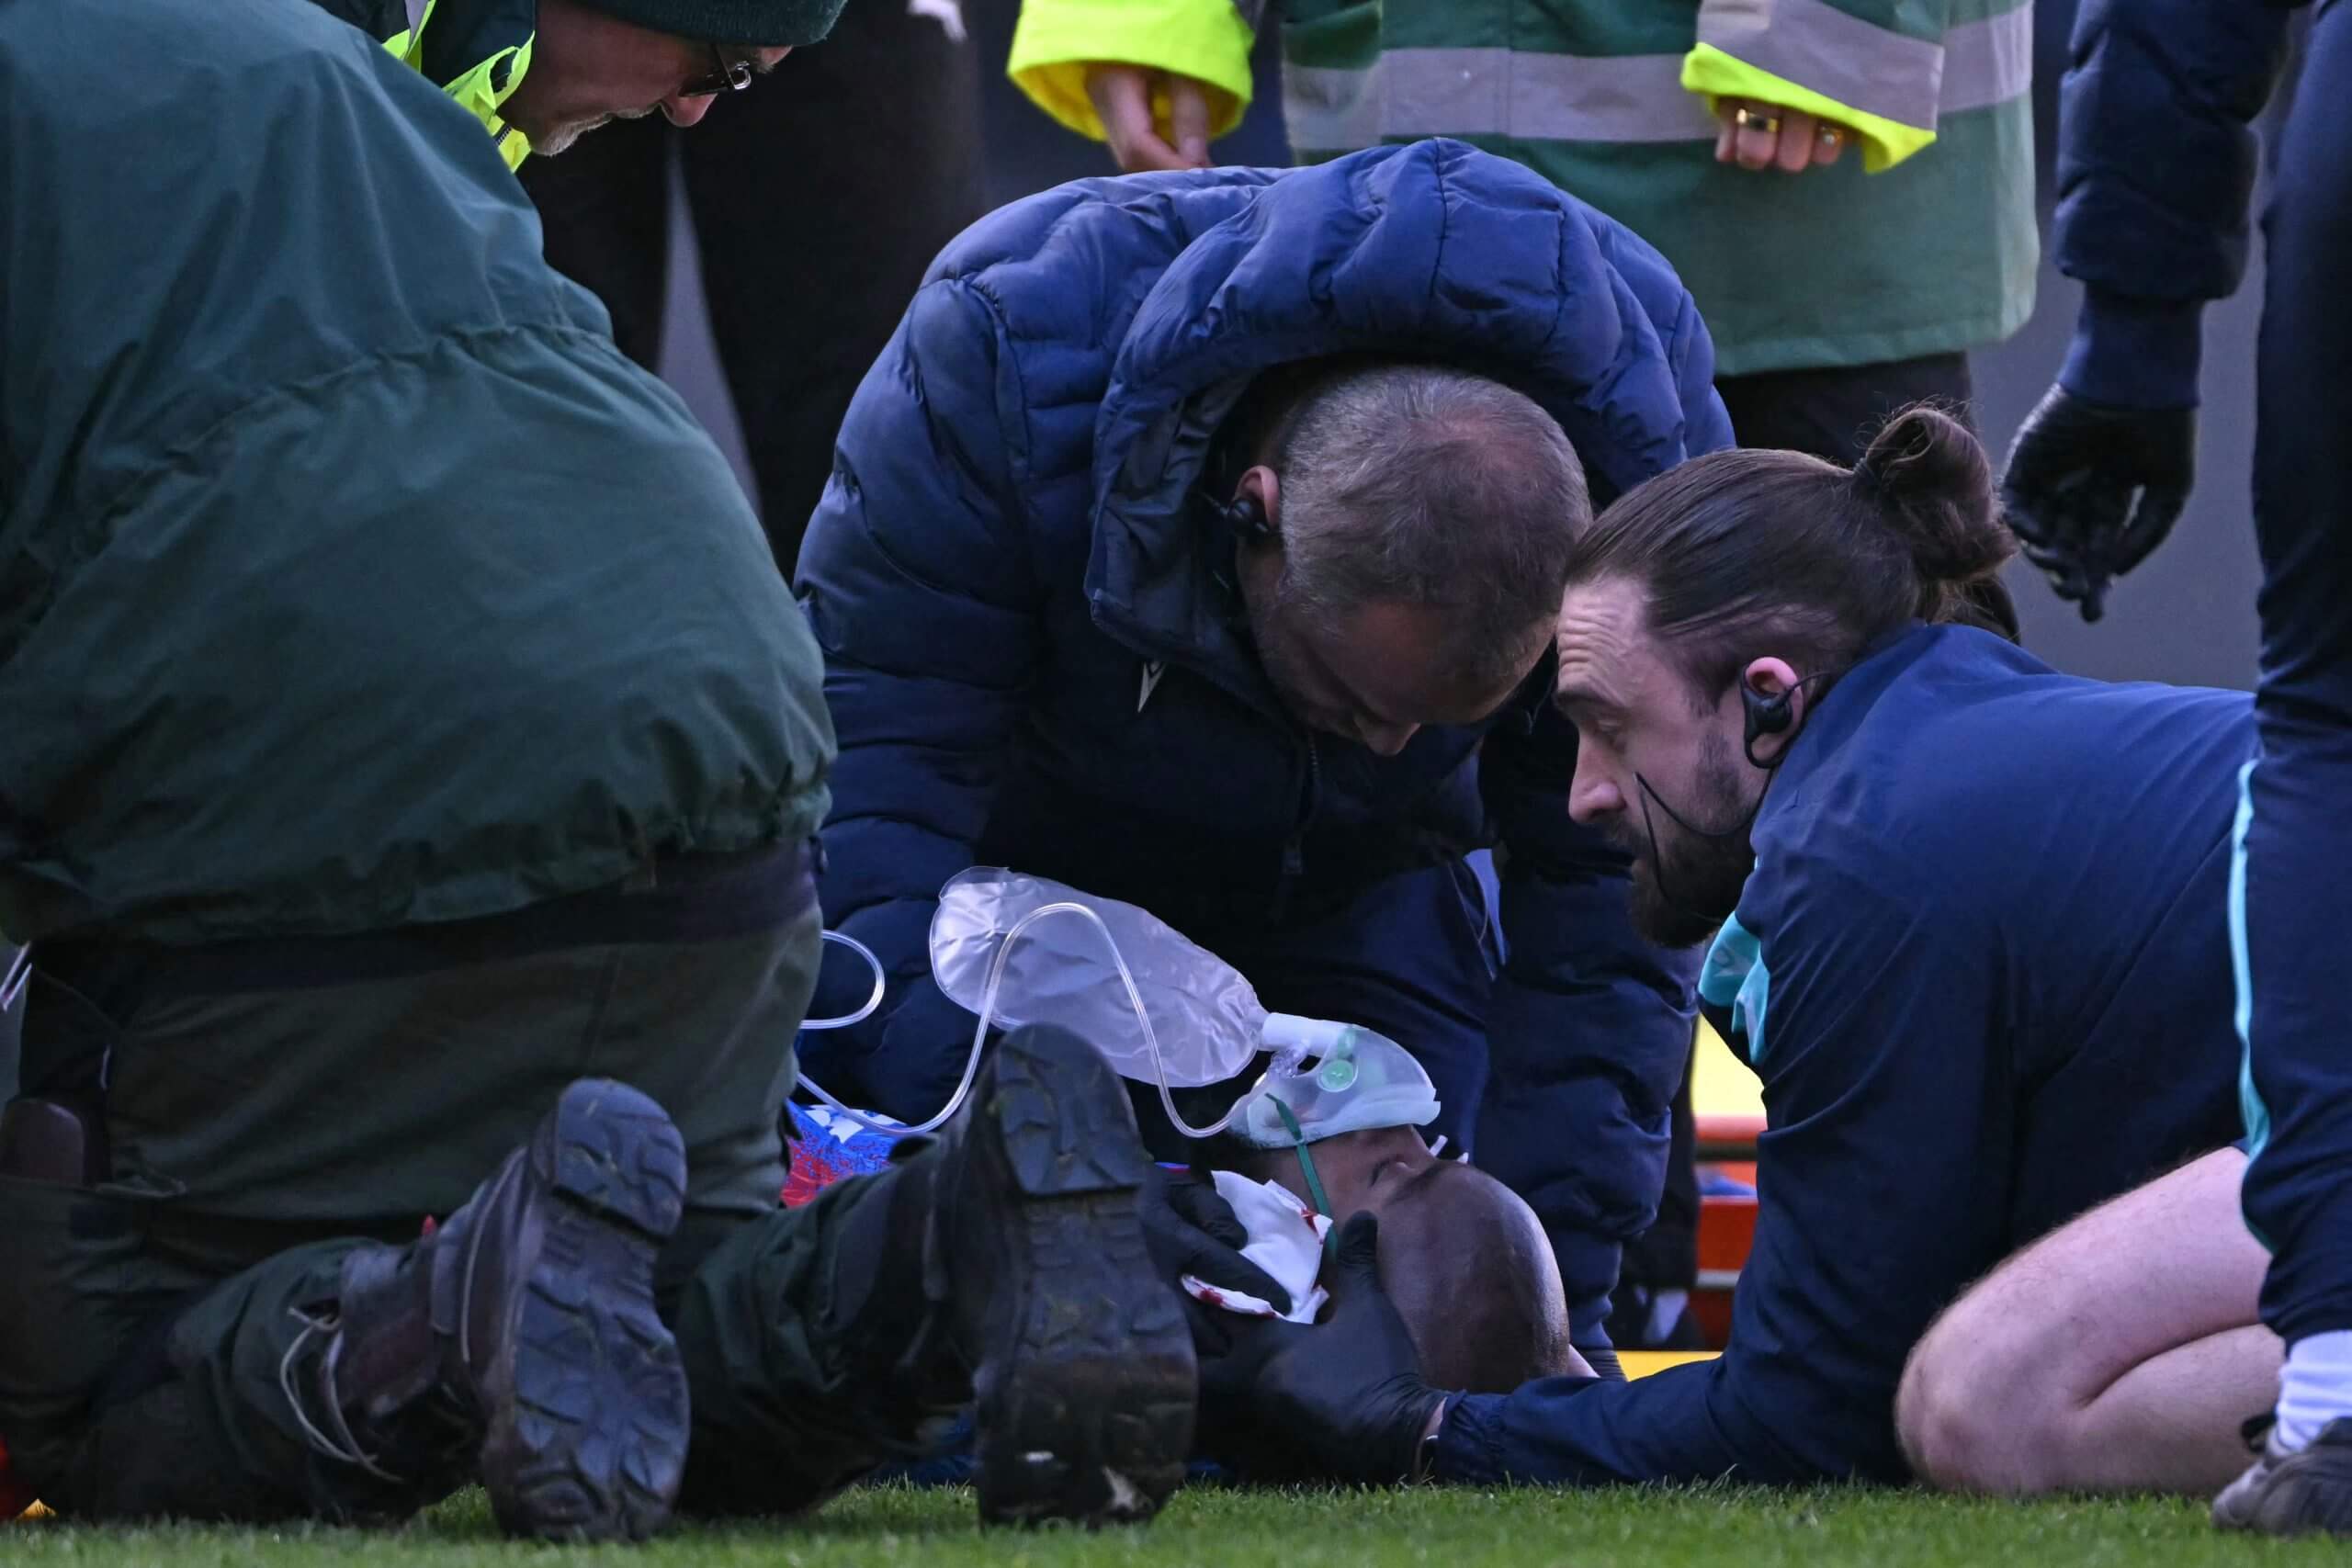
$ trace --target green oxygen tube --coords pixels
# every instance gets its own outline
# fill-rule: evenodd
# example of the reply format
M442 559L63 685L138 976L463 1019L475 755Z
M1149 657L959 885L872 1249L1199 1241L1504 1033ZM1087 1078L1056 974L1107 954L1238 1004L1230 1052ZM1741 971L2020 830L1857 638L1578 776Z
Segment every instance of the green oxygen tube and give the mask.
M1338 1235L1338 1217L1333 1213L1300 1124L1288 1105L1277 1097L1269 1095L1269 1099L1283 1124L1295 1141L1295 1148L1315 1211L1331 1222L1322 1239L1326 1261L1335 1258Z

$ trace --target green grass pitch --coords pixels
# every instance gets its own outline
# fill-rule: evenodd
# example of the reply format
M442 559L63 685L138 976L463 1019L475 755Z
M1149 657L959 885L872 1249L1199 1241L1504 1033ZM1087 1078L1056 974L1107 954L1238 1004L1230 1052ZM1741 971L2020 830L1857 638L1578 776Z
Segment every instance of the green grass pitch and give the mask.
M1917 1492L1834 1488L1791 1492L1720 1487L1583 1493L1438 1489L1385 1493L1187 1490L1148 1529L1107 1532L978 1530L968 1492L859 1489L803 1522L727 1528L677 1527L650 1546L553 1551L499 1540L480 1494L462 1495L401 1531L79 1529L54 1522L0 1526L0 1563L59 1568L285 1568L348 1564L385 1568L476 1568L633 1563L655 1568L1057 1568L1066 1564L1115 1564L1144 1568L1901 1568L1988 1563L2049 1564L2052 1568L2341 1562L2346 1548L2319 1541L2280 1543L2220 1536L2206 1522L2202 1506L2189 1501L2066 1500L2024 1504L1943 1498Z

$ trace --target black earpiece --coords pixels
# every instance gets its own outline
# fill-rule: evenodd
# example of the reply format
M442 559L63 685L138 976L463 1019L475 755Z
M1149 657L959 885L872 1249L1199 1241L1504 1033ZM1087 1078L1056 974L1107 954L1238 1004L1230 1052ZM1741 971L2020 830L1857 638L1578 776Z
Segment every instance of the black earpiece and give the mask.
M1744 715L1743 750L1751 765L1766 769L1777 764L1779 757L1769 762L1758 759L1754 752L1758 738L1786 734L1795 722L1791 691L1770 694L1760 692L1743 680L1740 688Z
M1262 504L1257 496L1245 491L1236 495L1230 502L1218 502L1212 494L1203 493L1202 503L1242 541L1253 543L1279 545L1281 534L1269 521Z
M1786 691L1771 694L1762 693L1743 682L1741 689L1745 716L1745 740L1751 742L1762 736L1784 734L1794 722L1790 693Z

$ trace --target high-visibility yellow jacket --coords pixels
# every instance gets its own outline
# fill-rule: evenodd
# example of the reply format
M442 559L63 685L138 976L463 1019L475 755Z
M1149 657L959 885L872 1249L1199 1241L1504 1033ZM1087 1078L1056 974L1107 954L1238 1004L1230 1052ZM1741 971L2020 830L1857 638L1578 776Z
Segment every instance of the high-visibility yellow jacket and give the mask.
M484 125L510 169L517 168L532 150L526 136L504 120L500 110L529 70L536 30L536 0L315 0L322 7L378 39L393 54L437 85Z
M1237 124L1250 97L1250 52L1257 28L1282 10L1284 112L1295 155L1306 162L1380 141L1452 135L1518 160L1634 229L1672 260L1710 325L1723 374L1867 364L1970 348L2006 337L2030 313L2037 259L2030 117L2030 0L1025 0L1009 66L1013 78L1047 113L1083 134L1102 134L1083 86L1084 62L1110 59L1180 72L1210 84L1217 134ZM1724 96L1751 97L1816 113L1853 129L1862 154L1794 176L1715 164L1715 102Z

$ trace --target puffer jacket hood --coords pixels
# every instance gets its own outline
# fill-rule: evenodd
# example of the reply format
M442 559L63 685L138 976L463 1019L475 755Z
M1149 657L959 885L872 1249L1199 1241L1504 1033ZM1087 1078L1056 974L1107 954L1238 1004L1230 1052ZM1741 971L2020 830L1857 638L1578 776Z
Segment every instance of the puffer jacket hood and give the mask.
M1098 622L1152 656L1229 662L1234 650L1198 570L1200 529L1188 502L1216 429L1254 376L1287 361L1361 352L1435 358L1495 378L1530 395L1561 423L1589 471L1597 505L1690 454L1728 444L1703 328L1671 268L1634 235L1521 169L1458 143L1431 141L1265 181L1244 173L1227 191L1250 198L1172 255L1145 293L1116 345L1092 443L1094 530L1086 588Z

